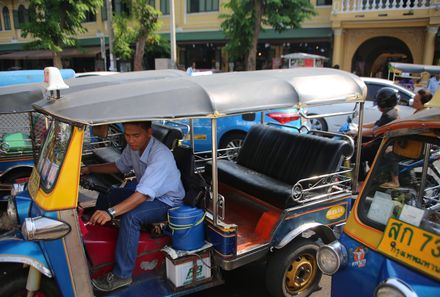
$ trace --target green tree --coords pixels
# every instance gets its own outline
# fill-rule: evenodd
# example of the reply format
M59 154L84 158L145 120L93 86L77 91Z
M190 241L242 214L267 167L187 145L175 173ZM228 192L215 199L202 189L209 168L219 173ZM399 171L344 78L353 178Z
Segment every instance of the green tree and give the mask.
M160 39L159 35L153 33L158 30L160 26L158 19L161 14L161 12L149 5L150 1L148 0L126 0L131 8L131 15L129 16L123 15L115 17L115 21L113 24L115 35L115 54L119 57L126 59L132 58L133 52L130 45L134 43L136 44L134 55L134 71L144 70L143 60L146 44L158 44Z
M29 45L30 48L48 49L53 52L53 64L57 67L62 68L61 58L60 54L65 47L74 46L78 43L75 37L79 34L88 31L82 24L86 17L87 12L96 13L96 10L103 4L102 0L77 0L73 1L65 0L29 0L29 12L30 16L29 21L22 26L22 37L27 37L29 34L34 39Z
M262 26L270 26L276 31L280 33L288 29L300 28L303 21L308 18L316 14L313 6L309 0L231 0L223 5L233 13L220 15L224 20L221 26L228 40L226 48L232 59L236 59L245 58L246 70L256 70L256 65L257 44L260 32L264 30Z

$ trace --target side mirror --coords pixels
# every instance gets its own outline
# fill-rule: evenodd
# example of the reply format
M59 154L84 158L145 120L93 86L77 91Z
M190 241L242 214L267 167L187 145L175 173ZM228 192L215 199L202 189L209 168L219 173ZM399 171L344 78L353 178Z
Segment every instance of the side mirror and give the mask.
M93 126L92 129L92 135L101 138L107 138L109 129L109 126L107 125L101 125L99 126Z

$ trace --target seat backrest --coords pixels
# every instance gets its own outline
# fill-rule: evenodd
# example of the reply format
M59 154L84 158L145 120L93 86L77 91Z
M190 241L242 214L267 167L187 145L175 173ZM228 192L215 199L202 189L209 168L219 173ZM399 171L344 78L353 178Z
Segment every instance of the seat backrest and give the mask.
M177 142L183 138L183 131L178 128L168 126L160 124L154 123L152 125L153 132L153 136L164 144L170 149L171 149L176 146Z
M333 172L337 170L341 162L342 156L349 156L351 149L350 145L346 141L327 138L314 135L309 135L298 133L294 133L265 125L255 125L249 131L244 141L238 156L237 163L243 166L264 174L292 185L301 179Z
M202 178L201 176L195 173L195 167L194 169L195 160L193 152L190 146L178 146L174 148L173 153L177 166L181 174L181 178L185 191L184 203L191 206L205 207L204 203L207 202L201 200L206 198L204 197L208 191L206 182Z

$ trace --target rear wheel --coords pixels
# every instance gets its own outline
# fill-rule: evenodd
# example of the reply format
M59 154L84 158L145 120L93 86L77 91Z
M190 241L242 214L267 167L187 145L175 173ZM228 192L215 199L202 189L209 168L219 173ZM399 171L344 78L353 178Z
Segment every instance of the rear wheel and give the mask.
M1 278L0 296L5 297L16 297L27 296L26 284L27 280L27 274L20 272L20 273L8 276ZM55 281L47 278L46 277L42 277L40 285L40 290L34 293L34 296L41 297L55 297L62 296L60 292Z
M316 256L319 245L310 239L301 239L291 243L282 249L276 252L268 261L266 272L266 287L273 297L304 296L308 296L317 289L321 278L322 274L317 265Z
M243 141L246 135L245 133L236 132L230 134L223 137L220 143L220 149L229 149L221 155L225 155L228 160L230 160L235 161L237 158L239 150L243 143Z

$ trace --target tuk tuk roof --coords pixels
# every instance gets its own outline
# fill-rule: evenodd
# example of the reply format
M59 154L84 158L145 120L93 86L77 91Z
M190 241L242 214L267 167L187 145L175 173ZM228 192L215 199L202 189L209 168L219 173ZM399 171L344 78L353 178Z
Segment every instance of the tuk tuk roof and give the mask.
M401 119L396 120L392 122L377 129L374 136L378 136L386 133L393 132L400 130L400 134L413 134L418 132L422 129L440 129L440 108L430 108L418 112L408 117Z
M144 71L120 73L114 75L96 76L77 78L73 78L65 81L69 85L69 89L63 90L63 94L68 94L80 90L85 90L94 88L110 86L129 82L149 80L177 77L182 77L187 76L186 72L178 70L158 70L154 71ZM2 87L0 87L0 114L5 113L29 112L33 110L32 104L46 98L46 92L42 83L34 83L30 84L25 84Z
M415 73L428 72L431 74L435 74L440 73L440 66L430 65L415 64L403 63L398 63L393 62L389 63L392 69L401 70L399 71L410 73Z
M287 59L317 59L328 60L328 58L324 56L317 55L305 53L299 52L295 53L292 53L284 55L282 55L282 58Z
M223 73L210 76L184 77L147 81L131 82L79 91L64 95L58 100L50 101L44 100L34 104L35 109L57 117L75 122L91 125L131 121L203 117L212 118L221 116L276 109L289 108L302 105L313 105L364 101L367 93L366 85L360 78L348 72L327 68L298 68L290 69Z

